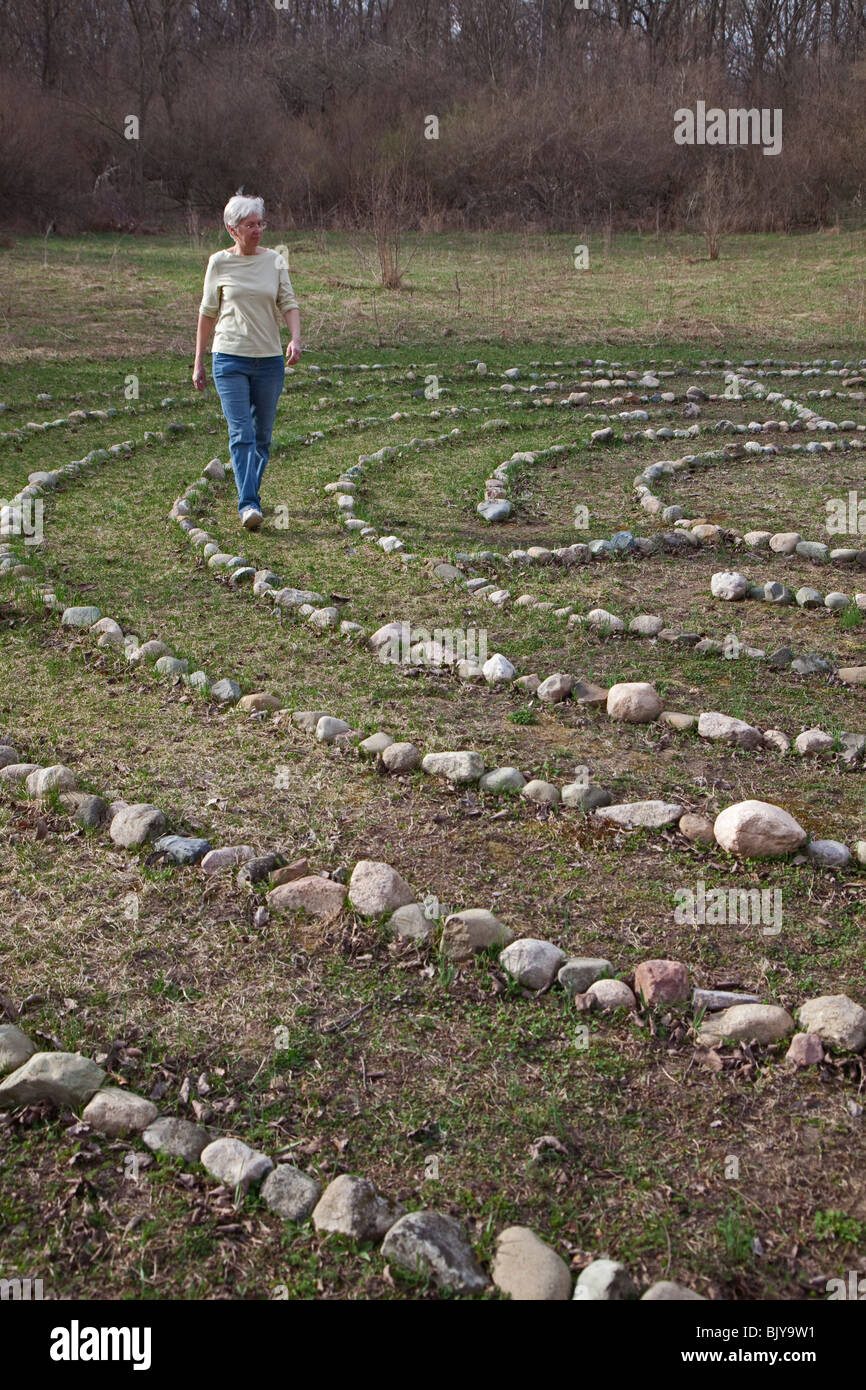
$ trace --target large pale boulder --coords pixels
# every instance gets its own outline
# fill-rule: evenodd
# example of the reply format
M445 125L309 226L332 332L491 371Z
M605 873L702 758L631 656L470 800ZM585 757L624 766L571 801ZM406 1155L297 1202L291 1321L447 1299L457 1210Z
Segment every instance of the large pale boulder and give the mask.
M493 1282L502 1291L516 1301L569 1301L572 1293L571 1275L566 1262L528 1227L512 1226L503 1230L498 1237L492 1272Z
M656 719L662 711L663 703L652 684L644 682L625 682L615 684L609 689L606 708L608 716L614 719L634 723L648 723Z
M786 1010L778 1006L757 1004L741 1004L706 1016L701 1031L699 1041L709 1043L723 1039L746 1042L756 1042L764 1044L775 1042L793 1033L795 1024Z
M816 1034L826 1043L842 1050L861 1053L866 1045L866 1010L844 994L829 996L822 996L807 1001L799 1008L799 1020L809 1034Z
M774 804L756 800L745 800L728 807L716 817L713 828L717 843L724 849L740 857L751 858L765 858L780 857L799 849L806 841L806 832L788 812Z
M348 896L352 907L365 916L378 916L415 902L416 894L398 872L386 863L377 861L359 860L354 867L349 883Z
M506 945L513 940L513 932L489 911L478 908L470 908L448 916L444 924L441 943L443 951L453 960L467 960L476 952L481 951L492 945Z

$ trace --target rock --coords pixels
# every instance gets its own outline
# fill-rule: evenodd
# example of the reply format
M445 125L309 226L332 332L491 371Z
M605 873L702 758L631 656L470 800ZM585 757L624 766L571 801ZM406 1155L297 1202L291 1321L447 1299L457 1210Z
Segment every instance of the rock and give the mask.
M240 1189L244 1194L251 1185L258 1183L271 1172L274 1166L272 1161L267 1155L248 1146L237 1138L221 1137L208 1144L201 1153L201 1163L210 1174L227 1187Z
M842 667L837 669L836 676L845 683L853 685L862 685L866 684L866 666L854 666L852 667Z
M657 800L650 800L645 802L625 803L597 807L594 814L607 822L629 829L661 829L678 822L684 812L682 806Z
M299 1223L305 1222L311 1215L321 1195L321 1185L310 1176L292 1165L278 1164L268 1175L261 1188L261 1195L268 1208L284 1219Z
M626 682L614 684L608 691L607 704L607 713L610 718L633 723L648 723L656 719L662 711L662 702L652 684L643 682Z
M664 619L653 615L638 615L629 622L628 630L644 637L654 637L665 627Z
M493 1283L502 1291L516 1301L563 1301L571 1299L572 1283L569 1267L561 1257L528 1227L512 1226L503 1230L498 1237L492 1271Z
M533 938L520 938L512 942L500 953L499 962L503 969L523 987L533 990L542 990L551 986L560 968L566 960L566 955L562 950L551 943Z
M344 720L326 715L318 720L315 729L315 736L318 742L333 743L339 735L351 733L351 725Z
M790 751L790 740L783 731L775 729L764 730L763 739L764 745L777 751L784 754Z
M771 536L769 542L770 549L775 553L786 555L790 555L794 553L797 545L801 542L802 538L799 533L777 533Z
M326 606L315 610L308 615L306 621L312 627L322 630L336 627L339 621L339 609L335 606Z
M203 872L210 875L221 871L226 868L234 868L251 860L255 857L255 849L248 845L237 845L235 846L226 846L211 850L201 859L200 866Z
M506 499L485 501L478 504L476 508L477 513L485 520L490 523L501 523L507 520L511 513L512 509L511 503Z
M741 720L716 712L706 712L699 715L698 724L698 736L717 741L722 741L731 745L748 749L759 747L763 741L763 736L759 730Z
M165 816L158 807L147 803L135 803L125 807L112 818L109 828L110 837L117 846L134 849L140 847L146 840L159 836L165 829Z
M578 782L564 786L561 793L562 803L567 806L577 808L587 812L600 807L609 806L613 798L609 791L591 783Z
M0 1025L0 1078L20 1068L37 1050L35 1046L23 1031L16 1026L10 1025Z
M473 751L453 751L447 752L428 753L422 760L422 770L428 774L441 776L456 784L465 784L478 781L484 771L484 764L480 754Z
M451 959L460 961L469 959L474 953L495 945L505 946L513 940L514 933L490 912L479 908L470 908L448 916L444 923L441 945L442 949Z
M6 744L0 744L0 770L10 766L19 765L19 755L16 749L12 745Z
M809 586L803 586L795 592L795 600L798 605L803 608L813 608L822 607L825 602L821 593L815 589Z
M746 545L751 549L767 546L771 539L773 533L758 530L745 533L743 539Z
M236 877L237 888L243 888L256 883L264 882L274 870L284 865L286 861L282 855L273 852L267 854L254 856L243 863Z
M296 912L302 910L316 918L331 919L342 910L347 894L346 887L334 881L311 875L274 888L267 895L267 904L270 909L282 912Z
M563 701L571 694L574 682L570 675L563 673L555 673L541 682L535 693L541 703L557 703Z
M589 987L602 977L611 974L613 968L611 962L603 958L586 958L579 957L567 959L558 972L558 981L570 996L586 993Z
M26 781L27 776L32 772L39 770L39 765L31 763L10 763L5 766L0 767L0 782L12 783Z
M692 1001L694 1012L697 1013L701 1010L710 1012L723 1010L741 1004L751 1003L758 1004L762 1002L759 996L740 992L710 989L697 989L693 990Z
M62 614L61 621L62 625L83 628L92 628L100 619L101 615L99 608L92 606L73 606L65 609Z
M176 677L187 673L189 665L188 660L184 659L183 660L169 656L159 657L155 664L155 670L158 674L171 677Z
M105 616L96 622L90 630L94 633L112 639L113 643L122 646L124 634L119 624L114 620Z
M416 895L402 876L387 863L377 861L361 860L356 863L349 882L348 893L349 902L356 911L366 916L378 916L414 902Z
M329 717L325 711L294 711L292 715L292 723L303 731L314 734L321 719Z
M288 865L282 866L273 870L270 875L270 883L273 888L309 876L309 866L307 858L301 858Z
M210 695L219 703L236 703L241 697L241 688L237 681L225 678L220 680L211 686Z
M129 660L138 663L147 660L155 662L164 655L171 655L167 646L159 640L153 639L144 643L128 649L127 653ZM125 646L128 639L124 639Z
M358 746L359 750L363 756L373 758L395 743L394 739L389 735L383 732L376 732L360 742Z
M734 601L742 600L747 595L750 585L749 580L743 575L737 572L718 572L711 577L710 586L712 595L723 600Z
M638 997L642 996L648 1006L653 1007L659 1005L681 1003L688 999L690 991L688 970L682 963L670 960L654 959L641 962L634 972L635 993Z
M608 690L590 681L576 680L573 685L571 693L574 700L578 703L585 706L595 706L606 704Z
M404 1213L405 1208L379 1195L373 1183L362 1177L342 1173L327 1186L312 1213L313 1222L317 1231L337 1233L358 1240L376 1240L381 1238Z
M817 1033L795 1033L785 1058L786 1063L799 1066L817 1065L824 1060L824 1049L820 1038Z
M795 553L801 557L816 560L825 560L829 551L829 547L823 543L811 541L800 541L795 548Z
M826 1043L841 1050L859 1053L866 1047L866 1010L845 995L822 996L808 1001L799 1008L798 1015L801 1025L805 1025L809 1034L816 1034Z
M594 1000L597 1007L606 1012L610 1012L622 1007L632 1010L636 1009L637 1003L634 993L623 981L605 978L597 978L585 992L587 999Z
M806 847L806 853L809 861L821 867L838 869L842 869L848 866L851 860L851 853L843 843L833 840L815 840L809 842Z
M75 790L78 782L74 773L70 768L63 765L55 765L45 768L39 768L26 776L25 785L28 794L35 797L45 797L52 791L61 792Z
M557 805L560 800L560 792L555 785L540 779L532 779L525 784L520 793L524 798L537 804L550 805Z
M720 1039L726 1039L738 1042L755 1042L765 1044L779 1041L794 1031L794 1023L787 1011L778 1006L762 1004L742 1004L705 1016L699 1039L700 1043L711 1043Z
M829 673L831 668L828 663L816 655L808 654L802 657L795 658L790 665L792 673L802 676Z
M517 678L514 684L527 692L530 696L535 695L541 683L539 677L535 674L528 674L528 675Z
M683 835L693 843L714 844L713 823L705 816L687 812L679 821L678 828Z
M49 1101L55 1105L76 1108L87 1103L105 1079L105 1071L93 1061L77 1053L55 1052L35 1052L27 1060L0 1083L0 1109L19 1105Z
M75 821L83 827L92 829L98 827L106 817L108 812L107 804L102 797L78 792L69 792L61 795L60 799L62 804L73 813Z
M142 1132L158 1117L157 1107L151 1101L118 1087L107 1087L97 1091L83 1111L81 1118L94 1129L109 1136L113 1137Z
M175 864L185 865L198 863L211 849L211 842L201 838L176 835L165 835L156 840L153 845L153 851L166 854Z
M495 653L483 664L482 669L485 678L489 685L510 684L515 678L517 673L515 667L501 653Z
M586 616L586 623L595 629L608 633L621 632L625 631L625 623L617 616L602 608L597 608L591 610Z
M734 804L721 812L716 818L713 829L717 843L724 849L740 857L752 858L779 857L800 849L807 839L806 833L791 815L774 804L756 800L746 800Z
M438 1288L463 1293L481 1292L490 1287L460 1224L452 1217L432 1210L421 1210L401 1216L388 1231L381 1248L382 1255L392 1264L405 1268L413 1273L428 1276Z
M486 773L480 778L479 787L482 791L493 793L500 793L512 791L519 791L525 787L527 781L519 770L513 767L500 767Z
M706 1301L705 1297L673 1281L662 1280L652 1284L642 1296L640 1301Z
M392 742L381 752L382 763L388 772L395 775L408 773L421 766L421 754L417 747L410 742Z
M198 1162L204 1149L210 1141L210 1136L205 1129L191 1122L181 1119L163 1117L153 1121L143 1133L142 1138L145 1145L153 1151L160 1152L172 1157L178 1157L189 1163Z
M794 742L795 752L802 756L825 753L831 749L834 741L832 736L817 728L811 728L798 735Z
M432 935L434 920L428 917L422 903L414 902L397 908L390 918L389 924L397 936L418 941L427 940Z
M242 696L238 703L238 709L243 712L275 711L280 709L282 703L278 697L264 692L257 692Z
M582 1271L577 1280L572 1301L606 1301L635 1299L639 1296L637 1290L624 1266L617 1262L606 1259L600 1259L594 1261Z
M824 603L825 607L832 611L841 611L848 608L850 601L847 595L840 592L834 591L829 593L825 596Z

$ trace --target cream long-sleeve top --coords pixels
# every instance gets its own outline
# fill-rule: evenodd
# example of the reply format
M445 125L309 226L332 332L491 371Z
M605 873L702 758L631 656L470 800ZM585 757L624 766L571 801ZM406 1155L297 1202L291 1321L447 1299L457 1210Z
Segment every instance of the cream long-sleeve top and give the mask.
M229 250L218 251L209 258L199 313L216 320L211 351L251 357L275 356L282 353L279 315L299 306L293 291L286 262L280 252L261 247L253 256L238 255Z

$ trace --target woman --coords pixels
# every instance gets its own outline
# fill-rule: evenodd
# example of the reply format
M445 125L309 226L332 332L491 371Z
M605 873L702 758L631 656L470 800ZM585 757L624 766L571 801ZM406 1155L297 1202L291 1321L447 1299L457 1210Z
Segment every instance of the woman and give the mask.
M301 353L299 308L292 288L285 260L278 252L259 246L264 226L264 200L237 194L228 201L222 219L235 244L234 249L215 252L208 261L198 319L193 383L197 390L205 390L204 354L214 325L212 375L229 429L229 445L238 494L238 510L243 527L256 530L263 522L259 489L268 458L277 405L284 384L285 366L299 361ZM292 332L284 363L280 340L280 314Z

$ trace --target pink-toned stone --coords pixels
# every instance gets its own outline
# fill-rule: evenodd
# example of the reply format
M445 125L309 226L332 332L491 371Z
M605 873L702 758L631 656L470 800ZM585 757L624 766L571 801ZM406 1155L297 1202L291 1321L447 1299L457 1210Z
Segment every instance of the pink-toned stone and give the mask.
M660 959L652 959L639 964L635 971L635 992L638 996L642 995L649 1006L679 1003L689 998L690 989L688 971L682 963L676 961Z
M824 1058L824 1050L820 1037L814 1033L797 1033L793 1037L785 1058L786 1062L799 1066L805 1066L819 1064Z
M267 895L268 906L276 911L291 912L302 910L318 918L332 918L343 908L347 892L346 886L312 874L274 888Z

